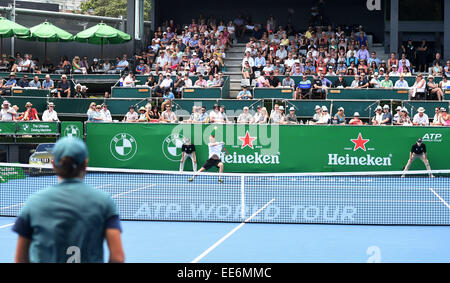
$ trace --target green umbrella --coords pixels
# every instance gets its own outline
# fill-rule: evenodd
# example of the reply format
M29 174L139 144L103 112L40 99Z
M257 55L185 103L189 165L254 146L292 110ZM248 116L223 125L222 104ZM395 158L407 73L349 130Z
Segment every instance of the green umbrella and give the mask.
M114 28L109 26L102 22L96 25L78 33L75 36L75 41L84 43L85 42L93 44L101 44L101 58L103 58L103 44L117 44L124 43L131 40L131 36L125 33Z
M30 31L29 29L25 27L7 19L3 17L0 17L0 42L1 40L0 54L3 54L3 38L7 38L11 37L15 35L20 36L25 36L29 35Z
M47 42L66 42L73 41L73 35L61 29L46 20L45 22L30 28L30 35L23 37L19 37L20 39L31 40L37 40L45 43L45 59L47 56Z

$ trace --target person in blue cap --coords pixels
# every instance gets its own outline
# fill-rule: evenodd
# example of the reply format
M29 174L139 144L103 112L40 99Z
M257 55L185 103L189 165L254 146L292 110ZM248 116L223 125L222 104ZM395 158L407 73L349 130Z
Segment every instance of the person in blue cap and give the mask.
M19 236L16 249L15 262L104 262L103 244L106 239L110 254L108 262L124 262L124 254L121 239L121 228L119 216L114 202L108 194L92 187L83 182L88 161L88 153L86 145L82 140L72 137L64 137L57 141L53 150L53 169L58 177L59 183L34 194L27 200L15 222L13 229Z

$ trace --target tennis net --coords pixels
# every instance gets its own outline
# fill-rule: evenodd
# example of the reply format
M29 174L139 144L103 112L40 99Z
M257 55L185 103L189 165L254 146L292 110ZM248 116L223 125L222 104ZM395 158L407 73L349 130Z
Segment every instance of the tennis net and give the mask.
M186 221L217 222L305 223L409 225L450 225L450 170L433 171L435 178L430 178L427 171L409 171L403 179L402 172L371 172L275 174L223 174L207 173L197 175L193 182L189 182L192 172L174 172L120 169L89 168L84 181L97 189L103 190L110 194L117 205L122 220ZM51 168L19 164L10 164L0 163L0 216L17 216L28 197L32 194L58 182L57 178ZM224 183L218 183L219 175Z

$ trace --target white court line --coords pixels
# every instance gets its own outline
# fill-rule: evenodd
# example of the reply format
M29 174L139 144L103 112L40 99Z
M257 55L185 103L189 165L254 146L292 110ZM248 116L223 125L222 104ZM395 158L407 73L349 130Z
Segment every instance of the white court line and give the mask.
M432 189L434 188L429 188L434 195L443 203L444 203L445 206L450 209L450 205L438 194Z
M5 225L1 226L0 225L0 229L6 228L14 225L16 223L12 223L8 224Z
M152 184L136 189L121 193L117 194L112 196L112 198L116 198L123 195L135 192L141 190L154 186L156 186L156 184Z
M236 227L218 241L206 250L200 255L191 262L192 263L196 263L211 252L213 250L223 242L231 236L248 222L256 216L268 206L273 202L276 200L274 199L273 199L267 203L252 215L243 222Z

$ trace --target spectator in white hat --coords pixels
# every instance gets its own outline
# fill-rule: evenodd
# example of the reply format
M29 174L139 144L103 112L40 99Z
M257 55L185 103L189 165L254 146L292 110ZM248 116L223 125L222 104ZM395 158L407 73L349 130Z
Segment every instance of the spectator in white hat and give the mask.
M246 105L243 109L243 113L241 113L238 117L237 123L242 124L248 124L252 123L253 119L252 115L249 113L249 109Z
M407 111L406 107L403 107L401 111L401 115L402 114L400 121L399 119L399 124L405 126L410 126L412 125L411 118L410 120L408 109Z
M298 124L297 117L295 114L295 109L294 107L290 107L289 112L289 113L286 117L286 123L289 124Z
M353 116L355 117L349 121L349 125L363 125L362 119L361 121L360 118L360 114L357 112L355 112Z
M328 124L330 122L331 118L330 114L328 112L328 108L326 106L322 106L322 113L317 123L315 124Z
M418 113L414 115L413 121L413 125L418 126L428 126L429 124L429 118L425 112L424 114L425 110L423 107L419 107L417 111L418 111Z
M388 105L384 105L383 107L383 111L382 120L380 124L385 125L391 125L392 123L392 115L390 111L390 107Z
M0 120L3 121L13 121L16 114L16 111L11 107L10 103L6 100L4 100L2 104L2 107L0 111Z
M55 122L59 121L59 119L57 115L57 113L54 109L55 105L53 102L49 102L48 105L48 109L44 111L43 115L42 116L42 121L47 122Z
M346 122L345 118L344 109L343 107L339 107L338 110L338 112L334 115L333 120L334 120L333 123L340 124L345 124Z
M377 106L375 110L375 115L372 119L372 125L380 125L383 120L383 110L381 106Z
M399 125L399 121L401 117L401 112L402 108L401 106L397 106L396 111L396 113L393 117L392 121L394 125Z
M318 105L316 105L315 108L315 114L313 116L311 122L310 120L310 124L314 124L318 122L322 114L322 108Z

